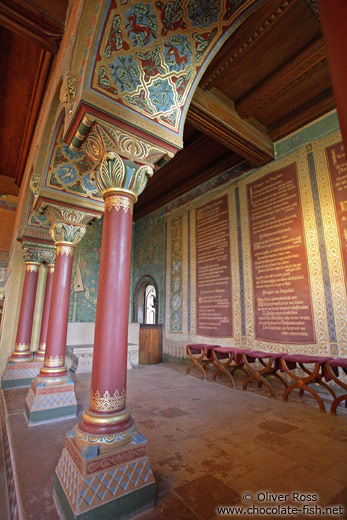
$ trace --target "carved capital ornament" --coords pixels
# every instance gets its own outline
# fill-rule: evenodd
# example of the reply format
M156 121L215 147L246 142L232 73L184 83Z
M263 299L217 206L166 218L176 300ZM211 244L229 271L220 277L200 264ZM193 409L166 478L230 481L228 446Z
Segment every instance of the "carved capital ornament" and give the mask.
M46 207L44 214L51 221L50 233L51 237L57 245L75 246L84 236L86 232L86 227L96 216L95 214L73 208L67 208L52 204L51 204ZM60 251L61 255L65 253Z
M95 171L94 176L95 183L99 191L101 192L104 199L110 194L117 192L128 196L135 202L146 186L148 178L153 175L153 169L147 165L139 166L131 160L123 160L116 152L106 152L103 157L99 168ZM107 209L123 205L120 200L112 205L108 205ZM126 211L128 210L123 206Z

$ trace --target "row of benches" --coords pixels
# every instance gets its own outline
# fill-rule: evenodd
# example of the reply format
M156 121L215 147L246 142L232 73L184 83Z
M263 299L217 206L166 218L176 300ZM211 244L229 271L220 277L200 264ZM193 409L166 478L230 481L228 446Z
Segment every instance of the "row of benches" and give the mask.
M232 387L234 387L233 375L236 370L240 370L245 374L246 378L243 384L244 391L251 381L258 381L259 387L263 384L268 388L271 398L275 396L274 391L269 381L265 378L271 375L277 378L284 385L283 401L287 401L289 394L295 389L299 389L301 397L307 390L316 400L321 411L325 413L325 407L321 398L311 385L315 383L325 388L332 396L331 414L335 416L337 406L344 401L347 408L347 384L340 379L339 368L347 375L347 359L312 356L295 354L274 353L238 348L227 348L214 345L202 344L188 344L187 353L192 362L187 368L187 375L193 367L197 367L202 373L204 380L206 376L205 367L210 364L216 369L213 375L213 381L220 375L225 374L228 378ZM333 381L345 391L338 396L328 382ZM283 377L284 372L294 381L290 386ZM304 371L302 377L292 371L299 367ZM260 363L255 363L256 359Z

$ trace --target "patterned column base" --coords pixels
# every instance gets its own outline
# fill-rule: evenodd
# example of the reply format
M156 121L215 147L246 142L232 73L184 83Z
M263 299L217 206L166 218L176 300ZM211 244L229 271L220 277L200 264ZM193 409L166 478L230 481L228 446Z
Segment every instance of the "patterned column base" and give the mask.
M28 394L25 401L25 412L29 425L71 417L75 417L77 413L77 403L74 388L74 384L72 380L66 377L54 378L43 378L38 376L32 383Z
M65 520L75 519L88 520L99 519L128 518L154 507L155 495L155 483L147 453L147 440L133 428L131 442L119 448L101 453L94 457L90 454L84 456L74 443L74 431L67 434L65 447L63 451L56 470L54 480L54 494L56 502L62 516ZM113 435L106 435L106 442L112 442ZM95 439L91 439L92 444Z
M30 386L34 378L40 373L40 369L43 365L43 361L34 360L30 362L18 362L8 361L2 377L1 386L4 389L14 388L26 386Z

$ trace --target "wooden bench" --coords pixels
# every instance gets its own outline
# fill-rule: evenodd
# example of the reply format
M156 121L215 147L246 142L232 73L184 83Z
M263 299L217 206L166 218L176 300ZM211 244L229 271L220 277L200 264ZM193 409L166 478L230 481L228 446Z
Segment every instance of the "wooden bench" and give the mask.
M347 359L343 358L335 358L325 362L323 367L325 378L327 382L331 380L344 390L344 393L338 396L337 397L335 393L335 397L332 403L330 412L332 415L336 415L336 409L339 404L345 401L345 405L347 408L347 384L339 378L339 368L345 374L347 374Z
M329 392L333 399L331 407L331 414L335 415L337 406L345 400L347 408L347 384L339 378L339 368L347 375L347 359L336 359L328 357L295 354L275 353L230 347L224 347L199 343L187 345L187 354L193 362L187 367L187 375L194 366L202 372L203 379L206 379L206 367L211 363L216 369L212 378L214 382L218 376L224 374L228 377L231 387L235 387L233 375L236 370L241 370L246 376L243 386L244 391L252 381L257 381L259 386L264 384L269 391L271 397L276 397L270 382L266 379L269 375L275 377L284 385L283 401L287 401L290 394L294 389L299 389L299 395L303 396L305 391L309 392L318 404L321 411L325 413L325 406L320 396L311 385L317 384L323 387ZM327 384L331 380L343 389L345 393L337 396L333 389ZM280 372L284 372L294 382L288 386ZM292 371L300 367L304 375L298 375ZM258 365L254 362L258 360Z
M212 351L217 345L195 344L189 344L186 348L187 353L192 362L187 368L186 374L189 374L191 369L194 367L198 368L202 373L203 379L206 379L206 374L205 370L207 365L210 364L215 365L214 359L212 357Z
M324 376L323 366L326 361L330 361L331 358L316 356L312 356L295 354L289 355L283 354L281 360L282 368L294 382L293 384L287 387L283 395L283 401L287 401L289 394L295 389L299 389L299 395L302 396L305 391L309 392L317 402L321 411L325 413L325 407L321 398L315 390L308 385L319 384L329 391L334 398L335 394L328 384L323 380ZM306 375L298 376L292 372L298 365ZM313 368L308 368L313 364Z

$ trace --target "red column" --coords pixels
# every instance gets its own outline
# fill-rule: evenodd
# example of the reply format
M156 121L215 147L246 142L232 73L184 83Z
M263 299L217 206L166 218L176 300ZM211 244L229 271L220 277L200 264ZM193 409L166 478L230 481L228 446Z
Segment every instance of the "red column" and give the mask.
M102 238L96 317L91 389L90 408L84 412L82 421L79 426L80 430L95 434L113 433L127 429L133 424L129 411L125 410L126 400L127 351L128 345L128 317L129 295L133 204L136 200L135 196L125 190L111 189L104 193L105 209Z
M40 376L45 377L49 377L64 376L67 371L65 364L65 355L68 319L71 280L74 250L75 246L71 243L67 242L56 242L57 248L50 308L48 323L47 338L47 342L45 354L44 364L40 371Z
M54 273L54 264L48 264L47 268L47 272L45 292L44 302L42 315L41 326L40 338L39 343L39 348L36 354L36 360L40 361L44 360L46 345L47 338L48 324L49 315L51 298L53 281Z
M40 263L28 261L29 262L25 262L26 268L21 304L16 340L15 348L9 360L10 361L18 361L23 362L32 360L32 352L30 351L30 347L34 312L37 286Z
M346 94L347 90L347 4L346 0L319 0L319 8L324 38L326 45L329 68L333 91L337 109L345 150L347 150L347 98Z

